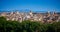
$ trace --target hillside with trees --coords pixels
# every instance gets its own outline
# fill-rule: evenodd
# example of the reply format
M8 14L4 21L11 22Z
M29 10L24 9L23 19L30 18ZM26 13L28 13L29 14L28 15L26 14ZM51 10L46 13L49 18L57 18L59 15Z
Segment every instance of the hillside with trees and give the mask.
M7 21L5 17L0 17L0 32L60 32L60 20L59 22L49 23L42 23L35 21L26 20L21 22L21 23L18 21L10 21L12 20Z

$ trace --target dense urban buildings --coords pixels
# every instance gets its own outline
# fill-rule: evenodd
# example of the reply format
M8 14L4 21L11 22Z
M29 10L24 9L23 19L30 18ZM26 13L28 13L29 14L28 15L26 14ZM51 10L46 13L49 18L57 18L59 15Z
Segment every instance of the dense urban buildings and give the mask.
M8 13L6 12L0 13L0 18L2 16L6 17L7 20L10 20L15 21L13 20L21 22L25 20L38 21L45 23L45 22L48 23L55 22L56 20L56 22L60 21L60 14L55 12L52 13L48 11L47 13L34 13L31 11L28 13L24 13L16 11L17 12L12 12Z

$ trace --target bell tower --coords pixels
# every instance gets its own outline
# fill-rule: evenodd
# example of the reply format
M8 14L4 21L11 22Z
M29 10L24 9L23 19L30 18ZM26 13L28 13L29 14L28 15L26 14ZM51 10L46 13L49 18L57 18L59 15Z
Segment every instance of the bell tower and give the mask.
M30 13L29 11L30 16L33 16L33 14L31 10L30 9Z

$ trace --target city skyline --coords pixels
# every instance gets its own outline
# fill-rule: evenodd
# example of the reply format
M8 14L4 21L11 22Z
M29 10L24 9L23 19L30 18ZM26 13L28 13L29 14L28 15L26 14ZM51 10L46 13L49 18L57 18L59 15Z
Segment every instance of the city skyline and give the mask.
M0 0L0 12L3 11L8 11L17 10L22 11L22 10L26 11L27 9L27 11L32 10L34 12L39 11L37 12L41 11L39 12L43 11L41 12L47 12L48 10L52 12L55 10L56 12L60 12L60 0Z

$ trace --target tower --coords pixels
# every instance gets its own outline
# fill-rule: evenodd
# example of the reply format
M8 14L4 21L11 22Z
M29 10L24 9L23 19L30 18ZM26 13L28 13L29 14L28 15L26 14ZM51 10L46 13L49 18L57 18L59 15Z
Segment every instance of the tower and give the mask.
M54 9L53 16L57 16L57 14L55 10Z
M29 11L30 16L33 16L33 14L31 10L30 9L30 13Z
M16 10L16 14L19 14L18 10Z
M48 15L49 18L50 14L50 12L49 10L47 15Z

